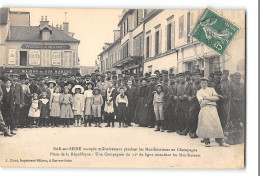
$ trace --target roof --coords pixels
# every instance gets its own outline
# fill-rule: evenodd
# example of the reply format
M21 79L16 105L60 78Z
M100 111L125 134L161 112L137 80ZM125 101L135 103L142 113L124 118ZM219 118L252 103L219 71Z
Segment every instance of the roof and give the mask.
M10 14L30 14L30 12L18 11L10 11Z
M0 8L0 25L6 25L8 21L8 16L9 8Z
M120 38L118 39L112 43L97 56L100 56L111 48L117 43L120 42Z
M69 36L58 29L54 27L49 26L50 29L52 29L52 33L49 40L42 40L40 32L40 27L38 26L11 26L10 29L10 38L7 39L7 41L20 41L39 42L66 42L79 43L80 41L76 39Z

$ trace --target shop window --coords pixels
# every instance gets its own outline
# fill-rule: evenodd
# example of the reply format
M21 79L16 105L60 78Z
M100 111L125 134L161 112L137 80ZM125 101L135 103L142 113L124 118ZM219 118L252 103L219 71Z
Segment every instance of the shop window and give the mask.
M27 51L20 51L20 66L27 66Z

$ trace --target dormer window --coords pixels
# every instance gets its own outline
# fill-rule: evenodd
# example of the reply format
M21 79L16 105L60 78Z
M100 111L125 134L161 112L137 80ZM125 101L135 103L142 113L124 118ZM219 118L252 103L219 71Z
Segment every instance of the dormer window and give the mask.
M50 38L50 32L48 28L44 28L46 29L43 29L42 34L42 40L49 40Z

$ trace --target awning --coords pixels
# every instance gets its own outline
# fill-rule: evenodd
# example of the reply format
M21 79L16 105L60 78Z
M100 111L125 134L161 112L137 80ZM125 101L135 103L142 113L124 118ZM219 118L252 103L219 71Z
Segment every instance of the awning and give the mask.
M120 67L124 65L125 64L129 63L134 60L138 59L142 59L144 57L142 56L129 56L125 58L118 61L113 64L113 67Z

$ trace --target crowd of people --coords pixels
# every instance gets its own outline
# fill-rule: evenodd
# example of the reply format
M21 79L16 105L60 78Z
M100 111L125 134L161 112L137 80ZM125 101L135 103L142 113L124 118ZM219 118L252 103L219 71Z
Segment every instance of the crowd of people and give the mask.
M0 129L5 136L14 136L16 132L19 128L63 127L90 127L93 125L102 129L102 123L106 123L105 127L115 127L115 121L119 128L126 128L137 124L141 127L147 127L157 131L173 133L175 132L180 135L189 135L190 138L202 138L201 142L205 143L206 148L210 146L210 138L215 138L215 141L221 146L230 146L226 143L233 144L241 143L241 134L237 134L239 129L243 129L244 121L245 98L244 86L241 82L241 73L229 74L228 70L213 72L207 78L203 76L198 68L195 72L191 73L187 71L183 73L172 74L165 70L161 71L157 70L153 73L137 74L126 72L117 75L115 71L100 74L98 70L90 75L88 74L83 76L78 73L75 75L64 74L61 78L47 76L30 78L27 74L14 74L1 76L0 96L1 102ZM232 134L232 139L226 138L224 134Z

